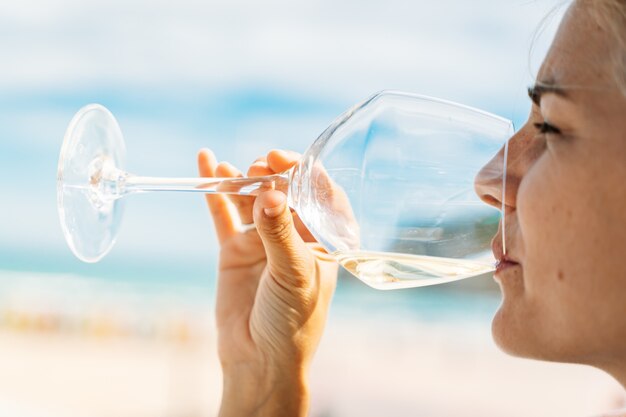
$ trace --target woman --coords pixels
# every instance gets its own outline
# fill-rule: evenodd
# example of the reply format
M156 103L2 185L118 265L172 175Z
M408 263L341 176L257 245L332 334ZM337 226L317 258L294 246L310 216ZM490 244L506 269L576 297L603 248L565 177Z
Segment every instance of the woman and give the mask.
M527 123L510 139L505 205L508 253L501 253L499 233L494 239L494 252L500 261L495 277L501 288L504 300L493 321L493 335L500 348L514 355L545 360L589 364L607 371L626 387L626 273L622 264L626 251L626 0L577 0L569 8L537 77L536 85L528 91L534 103ZM244 197L231 197L237 212L231 212L225 196L206 196L221 245L217 307L219 353L224 373L224 387L221 416L306 416L309 401L307 382L308 366L321 335L335 284L337 267L286 206L285 196L277 191L265 191L253 201ZM251 177L283 171L295 163L299 155L275 150L254 163L247 172ZM199 154L199 168L202 176L237 176L241 173L227 163L217 164L214 156L206 149ZM501 208L502 182L478 175L475 188L484 202ZM238 226L255 223L256 230Z

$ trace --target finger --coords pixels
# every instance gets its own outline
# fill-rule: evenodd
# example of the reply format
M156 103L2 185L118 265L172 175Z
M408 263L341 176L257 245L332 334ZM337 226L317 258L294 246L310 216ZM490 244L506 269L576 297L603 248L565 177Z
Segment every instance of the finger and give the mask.
M253 163L248 169L247 176L251 177L260 176L271 175L275 173L267 166L267 162L263 157L263 160L258 160Z
M301 157L299 153L291 151L281 150L273 150L268 153L267 158L268 167L276 173L285 171L292 167Z
M250 196L243 196L231 194L227 197L235 206L242 224L246 225L253 223L253 215L252 211L254 202L254 197ZM243 177L243 174L234 166L227 162L221 162L217 167L215 173L217 177Z
M314 266L314 261L312 255L299 235L295 228L291 213L287 206L286 196L281 191L270 190L260 193L254 203L254 217L258 232L263 242L267 258L267 267L272 277L285 288L308 288L315 284L312 279Z
M274 173L286 171L293 166L296 162L300 160L301 156L299 153L285 150L273 150L268 153L267 158L268 166ZM292 214L294 217L294 223L297 231L305 242L316 242L315 238L300 219L297 213L293 210Z
M237 232L235 220L233 217L233 213L228 200L224 195L216 194L206 194L205 196L213 220L220 245L232 236ZM213 152L208 149L203 149L198 154L198 163L199 173L201 177L215 177L215 172L217 165L217 161Z

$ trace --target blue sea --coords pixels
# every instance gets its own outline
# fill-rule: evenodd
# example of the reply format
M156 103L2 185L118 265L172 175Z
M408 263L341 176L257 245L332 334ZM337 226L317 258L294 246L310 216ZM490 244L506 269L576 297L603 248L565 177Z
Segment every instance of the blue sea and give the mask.
M8 94L0 97L0 154L2 199L0 206L0 302L13 298L17 287L24 294L24 286L47 289L58 298L57 289L67 285L75 291L74 297L94 298L92 292L107 293L106 298L113 301L116 294L143 294L145 306L161 302L164 294L174 295L177 303L210 306L214 303L217 246L212 225L202 196L183 194L144 194L128 197L122 230L113 251L99 264L85 264L74 258L64 241L56 212L56 172L57 160L65 128L75 112L86 103L97 102L108 107L117 117L125 137L127 148L127 171L144 175L167 176L196 176L196 150L210 146L221 160L228 160L243 169L257 157L274 148L285 148L302 152L334 118L350 106L352 102L255 89L231 91L143 91L100 89L70 93L59 91ZM371 289L346 273L340 280L333 307L338 311L373 314L414 314L432 321L452 316L488 320L500 301L493 285L467 290L463 284L450 284L441 287L385 292ZM77 290L76 282L93 283Z

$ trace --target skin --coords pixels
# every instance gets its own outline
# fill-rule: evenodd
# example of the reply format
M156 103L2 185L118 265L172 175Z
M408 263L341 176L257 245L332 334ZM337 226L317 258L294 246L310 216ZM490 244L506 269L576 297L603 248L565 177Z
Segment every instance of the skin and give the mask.
M220 417L235 416L303 416L307 414L309 399L307 380L308 367L322 334L330 302L335 287L338 266L333 258L325 252L295 215L287 208L285 195L281 191L270 190L261 193L257 198L239 196L207 195L206 199L214 222L220 247L216 317L218 336L218 351L224 375L224 389ZM274 151L259 159L248 170L248 176L269 175L287 170L299 159L299 155L291 152ZM202 150L197 157L200 175L206 177L241 177L242 173L228 163L218 163L210 150ZM257 230L241 231L239 225L254 223Z
M564 93L544 92L524 125L509 141L506 204L507 259L517 263L499 271L495 277L503 292L502 304L493 321L493 337L502 349L514 355L552 361L584 363L606 370L626 387L626 274L622 265L626 247L626 99L617 88L608 57L615 42L589 15L589 2L577 2L570 6L538 75L538 84L562 85ZM255 200L238 197L229 198L224 196L206 196L221 246L217 304L218 347L224 373L224 390L220 416L306 416L308 407L307 370L322 333L336 278L336 265L315 242L297 218L286 209L283 193L271 190L262 192ZM250 166L249 177L284 171L296 162L298 155L274 150ZM494 167L487 165L476 178L476 191L486 203L501 207L503 179L493 176ZM201 151L198 161L201 176L241 176L235 168L224 163L218 165L211 151ZM559 130L544 134L534 126L547 122ZM257 231L238 232L237 225L255 222ZM501 251L501 233L494 237L495 252ZM266 215L266 208L277 217Z
M620 92L612 76L613 67L608 59L615 41L590 16L587 3L572 4L566 15L537 77L538 84L561 85L565 93L544 92L538 103L533 105L528 121L509 141L506 206L507 257L520 264L495 275L503 294L502 304L493 321L492 327L494 339L502 349L514 355L546 360L587 364L604 369L626 385L626 274L623 267L626 244L626 99ZM500 207L502 198L501 182L479 175L476 182L477 193L487 202ZM542 133L534 126L546 121L561 133ZM500 232L494 239L497 247L501 237Z

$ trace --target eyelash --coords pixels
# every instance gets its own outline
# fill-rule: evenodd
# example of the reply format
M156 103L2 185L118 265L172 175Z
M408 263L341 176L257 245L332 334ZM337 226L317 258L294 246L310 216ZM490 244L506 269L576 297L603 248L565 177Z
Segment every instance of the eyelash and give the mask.
M540 133L545 134L551 133L552 134L560 134L561 132L558 128L544 121L545 122L539 123L534 123L534 126Z

